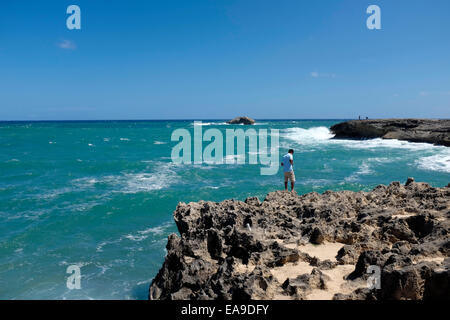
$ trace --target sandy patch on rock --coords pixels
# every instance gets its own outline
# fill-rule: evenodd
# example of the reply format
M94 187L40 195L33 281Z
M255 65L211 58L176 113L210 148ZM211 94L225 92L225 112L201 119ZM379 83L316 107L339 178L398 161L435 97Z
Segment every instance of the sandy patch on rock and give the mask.
M409 213L401 212L403 213L398 213L391 216L392 218L399 219L403 219L417 215L414 213Z
M308 264L310 263L300 261L299 262L293 263L286 263L285 265L281 267L277 267L271 270L271 272L274 277L278 282L282 284L286 279L291 278L295 278L303 274L310 274L313 268L314 267Z
M331 300L335 294L340 293L345 294L349 294L358 288L362 288L366 285L366 281L355 281L345 280L345 277L349 275L353 271L355 267L352 265L339 265L334 268L330 270L322 270L322 273L330 277L326 284L327 289L323 290L317 289L312 290L312 292L306 296L307 300Z
M413 259L414 264L417 264L423 262L434 262L438 264L442 264L444 262L445 258L446 257L419 257L415 259Z
M326 290L313 289L311 293L307 294L306 299L311 300L331 300L335 294L340 293L345 294L349 294L358 288L366 287L366 281L352 281L344 279L355 269L354 265L349 264L347 265L338 265L334 268L329 270L320 270L331 279L326 282ZM341 243L324 242L322 245L315 245L310 243L299 245L292 243L283 245L289 248L298 250L308 254L313 257L317 257L321 260L327 260L336 261L337 252L345 245ZM310 274L314 267L305 262L300 262L294 263L288 263L284 266L275 268L271 271L274 277L282 284L288 278L293 279L303 274ZM289 300L293 297L281 293L275 295L274 299L285 300Z
M236 263L234 267L234 271L238 273L250 273L254 270L256 266L252 264L249 263L249 264Z
M323 244L317 245L309 243L300 245L293 243L287 244L283 244L286 248L296 249L300 251L308 254L312 257L316 257L323 261L328 259L332 261L336 261L337 252L345 245L341 243L333 243L325 241Z

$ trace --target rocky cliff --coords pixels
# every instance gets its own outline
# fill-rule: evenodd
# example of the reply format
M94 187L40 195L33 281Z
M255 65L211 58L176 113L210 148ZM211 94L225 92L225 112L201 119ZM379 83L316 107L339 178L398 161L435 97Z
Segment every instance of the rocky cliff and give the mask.
M405 299L450 299L450 187L434 188L425 183L417 183L409 178L405 186L395 181L388 186L380 185L370 192L328 191L322 194L312 193L300 196L294 193L278 191L268 194L262 203L256 198L247 198L245 202L230 200L219 202L180 203L173 213L180 235L173 234L168 237L167 254L162 267L150 286L149 299ZM380 288L366 288L371 275L367 273L369 266L377 266L381 272Z
M335 134L335 138L365 139L370 138L376 138L404 140L412 142L422 142L431 143L439 145L450 146L450 120L406 119L384 119L380 120L354 120L340 123L331 127L331 131Z

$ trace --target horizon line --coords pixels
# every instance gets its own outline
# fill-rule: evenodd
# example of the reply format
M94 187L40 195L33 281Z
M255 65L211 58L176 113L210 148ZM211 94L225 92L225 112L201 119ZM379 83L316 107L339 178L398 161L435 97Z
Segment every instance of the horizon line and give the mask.
M166 119L162 118L160 119L39 119L6 120L0 120L0 123L11 122L110 122L114 121L133 122L160 121L230 121L230 118L210 118L200 119L196 118L174 119ZM370 118L366 119L350 118L253 118L253 120L262 121L313 121L328 120L330 121L335 120L339 121L360 120L362 121L367 120L399 119L413 119L436 120L450 120L450 118L421 118L405 117L401 118L393 117L386 118Z

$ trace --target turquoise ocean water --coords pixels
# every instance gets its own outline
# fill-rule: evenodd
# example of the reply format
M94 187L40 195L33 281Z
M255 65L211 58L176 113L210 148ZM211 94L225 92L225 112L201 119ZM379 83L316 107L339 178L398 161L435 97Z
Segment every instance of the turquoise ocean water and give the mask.
M177 203L204 200L219 201L231 198L242 200L249 196L259 196L262 200L266 193L282 188L282 170L276 176L260 176L260 165L216 165L208 164L176 165L171 162L171 150L176 143L169 140L174 129L183 128L193 131L193 121L110 121L106 122L0 122L0 299L146 299L148 286L163 262L167 236L177 230L171 215ZM330 126L338 122L318 120L279 121L259 120L254 129L269 128L280 129L281 156L291 147L295 149L295 168L298 193L332 190L369 190L379 184L387 184L394 180L404 182L408 176L442 187L450 182L450 149L424 144L385 140L349 141L331 140ZM81 266L81 290L69 290L66 285L68 265ZM202 129L216 128L224 132L228 128L239 127L226 125L223 121L204 121Z

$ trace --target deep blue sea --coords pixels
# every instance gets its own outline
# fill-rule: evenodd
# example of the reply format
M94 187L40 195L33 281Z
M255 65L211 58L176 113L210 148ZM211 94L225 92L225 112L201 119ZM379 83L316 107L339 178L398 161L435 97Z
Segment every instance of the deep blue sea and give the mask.
M166 240L169 234L177 231L171 215L178 203L203 200L218 201L232 198L243 200L250 195L264 198L265 194L282 188L282 170L275 176L261 176L259 165L241 164L196 164L176 165L171 162L172 147L178 143L170 141L173 130L183 128L193 131L194 125L191 121L18 122L0 122L0 299L146 299L149 285L164 261ZM333 140L328 127L340 121L311 120L285 121L258 120L254 129L270 128L279 130L281 156L290 148L295 149L294 162L298 193L321 192L328 190L369 190L379 184L387 184L394 180L404 182L411 176L439 187L450 183L450 149L433 145L380 139L361 141ZM68 290L66 268L71 265L79 265L81 273L81 289ZM238 126L227 125L222 121L203 121L203 129L216 128L222 131Z

